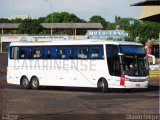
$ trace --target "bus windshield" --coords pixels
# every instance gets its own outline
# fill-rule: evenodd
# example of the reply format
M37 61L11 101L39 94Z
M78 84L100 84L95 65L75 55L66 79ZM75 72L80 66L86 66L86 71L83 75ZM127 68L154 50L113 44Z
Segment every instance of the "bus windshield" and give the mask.
M122 70L126 75L133 76L147 76L148 74L148 68L149 70L147 59L146 57L132 56L128 56L124 55L123 57L122 55Z
M125 74L131 76L147 76L149 74L148 70L149 72L149 67L146 55L144 50L142 46L120 46L121 53L123 53L123 55L119 57L121 57L121 63L122 67L121 68L124 73Z

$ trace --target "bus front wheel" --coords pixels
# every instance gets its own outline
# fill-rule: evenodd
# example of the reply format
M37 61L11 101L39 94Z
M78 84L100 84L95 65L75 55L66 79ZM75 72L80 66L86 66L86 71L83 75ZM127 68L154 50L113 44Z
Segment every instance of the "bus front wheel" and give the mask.
M30 83L27 77L25 76L24 75L21 79L20 85L25 89L29 89L30 87Z
M108 83L106 79L105 78L101 78L98 82L98 89L102 92L104 93L108 91Z
M31 87L31 88L37 90L39 87L39 82L38 78L34 76L34 77L31 78L31 83L30 81Z

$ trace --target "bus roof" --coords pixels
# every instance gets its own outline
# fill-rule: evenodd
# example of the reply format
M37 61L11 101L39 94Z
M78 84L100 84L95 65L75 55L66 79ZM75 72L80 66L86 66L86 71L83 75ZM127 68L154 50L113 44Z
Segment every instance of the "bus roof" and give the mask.
M44 45L42 46L47 45L45 46L50 45L82 45L91 44L89 45L94 44L92 45L99 44L105 44L120 45L142 45L142 44L134 42L124 41L119 41L103 40L88 39L78 40L74 40L70 39L72 40L54 40L50 42L41 42L43 41L39 42L41 41L33 42L13 42L9 45L12 46L35 46L35 45L39 46Z

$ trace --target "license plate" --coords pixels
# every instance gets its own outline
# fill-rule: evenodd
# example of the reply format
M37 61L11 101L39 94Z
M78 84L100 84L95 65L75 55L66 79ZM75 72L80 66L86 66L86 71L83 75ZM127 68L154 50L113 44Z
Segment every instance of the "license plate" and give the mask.
M140 84L137 84L134 86L139 87L140 87Z

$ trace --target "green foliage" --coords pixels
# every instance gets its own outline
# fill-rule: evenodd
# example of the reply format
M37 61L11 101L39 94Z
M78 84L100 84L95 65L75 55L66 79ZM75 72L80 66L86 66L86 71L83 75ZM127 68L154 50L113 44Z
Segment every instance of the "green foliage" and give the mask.
M81 19L76 16L76 15L68 13L69 12L57 12L50 14L47 16L46 17L44 21L44 22L49 23L74 23L79 22L83 22L85 21Z
M139 22L139 24L130 25L128 28L129 36L129 38L133 41L139 42L145 44L145 42L147 42L149 40L154 40L152 39L157 40L158 38L158 36L160 32L160 23L146 22Z
M115 30L116 26L116 23L111 23L107 22L106 25L105 29L110 30Z
M106 20L102 17L97 15L96 16L92 16L89 21L89 22L94 23L101 23L104 28L105 28L106 24Z
M139 42L143 44L149 40L158 39L158 36L160 32L160 23L149 22L137 20L132 18L122 18L118 20L116 24L120 25L122 30L124 30L128 32L129 34L128 38L127 36L126 39L128 41L134 41Z
M12 22L8 19L4 18L0 18L0 23L10 23Z
M23 20L21 18L13 19L10 20L6 18L0 18L0 23L22 23Z
M44 23L45 17L41 17L37 19L39 22L40 23Z
M41 26L39 21L35 19L26 19L20 24L19 29L20 34L38 34L42 32L42 26Z
M12 24L13 23L22 23L24 21L20 18L15 18L17 19L12 19L10 20Z
M138 34L137 36L139 37L138 43L139 42L140 42L144 44L149 40L156 39L158 39L158 36L160 32L160 23L145 22L142 24L140 24L137 28L136 26L136 30Z
M86 23L86 21L77 17L76 15L68 13L69 12L56 12L51 14L50 14L45 17L44 22L49 23ZM65 34L72 35L73 33L73 31L71 30L54 30L53 33L56 34ZM76 32L79 34L85 33L82 31L80 32Z
M116 24L119 25L120 25L121 29L125 30L129 30L130 26L140 24L140 21L132 18L122 18L118 20Z

